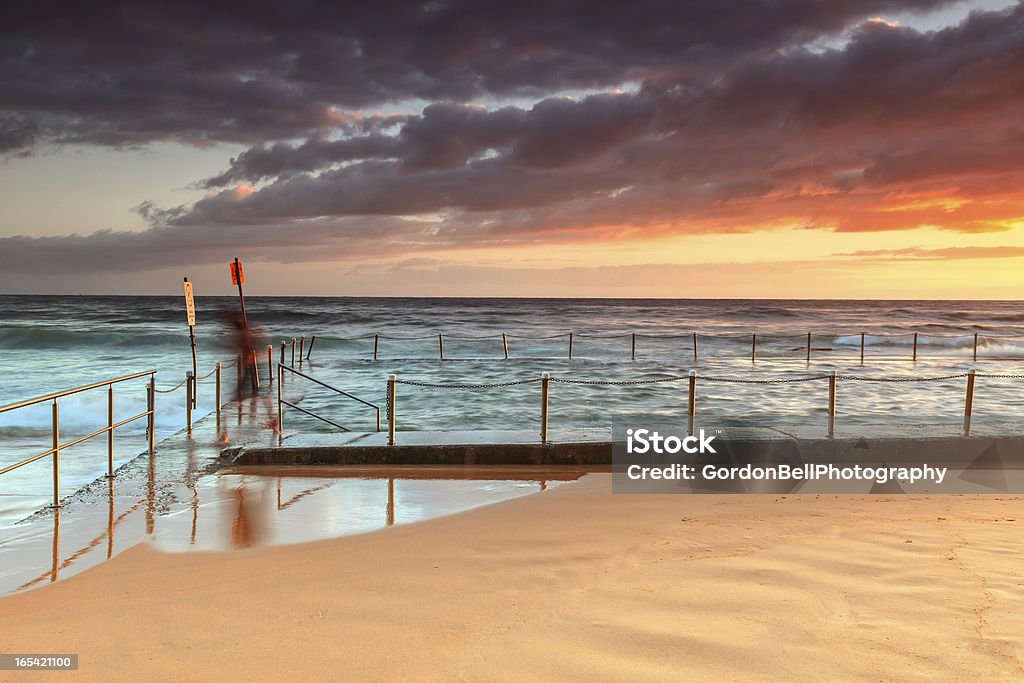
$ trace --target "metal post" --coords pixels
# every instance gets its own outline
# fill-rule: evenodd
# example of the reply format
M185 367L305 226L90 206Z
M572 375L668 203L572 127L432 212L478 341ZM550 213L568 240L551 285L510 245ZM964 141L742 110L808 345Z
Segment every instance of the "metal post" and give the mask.
M507 338L506 333L502 332L502 337L504 353L504 358L507 360L509 357Z
M59 458L60 446L59 423L59 412L57 400L55 398L52 405L52 437L53 459L53 508L60 508L60 488L59 484L60 476L60 467Z
M378 361L379 333L375 333L374 336L373 359Z
M967 381L966 396L964 412L964 435L969 436L970 432L973 404L976 370L972 369L968 372Z
M978 334L976 331L973 336L973 361L977 361L978 338Z
M278 428L279 435L283 437L284 422L283 421L283 390L284 368L283 364L278 364L278 371L277 396Z
M752 363L756 361L756 332L752 336L751 359Z
M693 353L695 363L698 359L698 348L697 333L693 333Z
M255 349L251 350L253 367L252 368L253 383L253 387L256 391L260 389L260 385L258 367L258 356L255 351Z
M193 376L191 372L186 372L186 419L187 431L191 434L193 425L193 410L192 406L193 386L192 382Z
M305 341L305 337L303 334L300 338L299 355L299 364L301 368L304 359Z
M444 350L443 337L441 333L438 333L439 349L440 359L444 361Z
M542 443L547 443L548 429L548 417L549 387L550 375L547 371L542 374L542 394L541 417L541 423L540 434Z
M247 317L244 297L242 285L243 278L241 265L238 258L234 258L235 271L237 274L237 286L240 299L240 305L243 322L243 326L247 329Z
M695 416L696 386L696 370L690 370L688 374L688 416L691 418Z
M829 419L828 430L828 434L829 438L834 437L834 433L836 409L837 370L833 370L829 376L829 392L828 415Z
M267 347L268 379L268 383L273 384L274 367L273 362L273 348L270 344Z
M571 360L573 357L573 332L569 333L568 357Z
M396 390L397 376L394 374L389 374L387 382L387 405L389 406L388 417L388 446L395 446L396 421Z
M112 383L108 387L108 423L107 427L108 463L108 478L113 477L114 432L114 388Z
M916 331L913 336L913 349L912 360L916 362L918 345L918 334Z
M215 389L216 399L216 412L219 418L221 413L222 395L222 366L221 362L218 362L215 367L215 383L216 385Z
M810 363L811 351L811 338L812 336L810 332L807 333L806 350L806 361Z
M148 421L148 449L151 456L155 453L155 375L151 375L149 384L147 387L147 401Z
M631 336L631 360L635 360L636 356L636 333L634 332Z
M295 347L297 339L293 337L291 344L291 362L290 364L294 369L295 365Z
M310 343L309 348L306 353L306 360L309 360L312 350L316 340L316 335L313 335Z
M280 357L279 364L284 366L285 360L285 352L287 344L285 341L282 341L280 347Z
M862 366L864 364L865 352L865 334L863 331L860 336L861 337L860 352L860 362Z

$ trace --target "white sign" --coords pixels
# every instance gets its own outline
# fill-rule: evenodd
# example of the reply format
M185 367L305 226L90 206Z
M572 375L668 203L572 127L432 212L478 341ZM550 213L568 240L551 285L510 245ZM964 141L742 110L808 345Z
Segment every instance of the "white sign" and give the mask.
M195 326L195 307L193 289L192 283L186 280L184 283L184 291L187 310L187 317L188 325L191 327Z

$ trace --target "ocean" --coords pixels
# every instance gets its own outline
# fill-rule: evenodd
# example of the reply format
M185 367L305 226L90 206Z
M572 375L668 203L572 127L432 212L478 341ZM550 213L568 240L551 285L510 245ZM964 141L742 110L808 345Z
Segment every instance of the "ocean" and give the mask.
M820 376L836 369L843 376L908 379L962 374L973 368L984 374L1024 373L1024 306L1021 302L558 299L476 299L248 297L249 323L261 332L260 372L266 379L266 348L302 335L317 340L302 372L382 407L383 421L387 375L394 372L400 380L449 385L494 384L534 379L548 371L556 379L629 382L684 376L693 368L703 378L766 380ZM183 297L0 296L0 405L139 371L156 370L159 389L176 386L192 366ZM396 411L398 430L538 429L541 388L533 382L493 388L442 388L399 384ZM963 412L964 377L932 382L868 382L841 380L836 394L840 424L956 424ZM687 410L686 380L643 384L551 384L550 430L607 426L627 414L678 420ZM787 384L747 384L699 380L697 411L706 420L763 425L821 423L827 416L827 380ZM229 318L239 307L236 297L197 298L197 340L200 377L234 356ZM50 407L41 405L0 415L0 468L50 448ZM375 429L373 410L297 377L285 386L289 400L356 431ZM983 377L978 380L974 410L977 422L1020 423L1024 414L1024 379ZM60 400L63 441L105 426L107 396L101 389ZM67 493L106 472L106 442L99 437L62 453L62 484ZM4 495L37 495L44 504L51 488L49 458L0 476L0 516L4 515ZM157 395L157 437L162 440L185 425L184 389ZM143 380L116 387L115 410L118 421L146 409ZM117 462L126 461L144 449L144 420L117 430ZM291 411L286 433L331 432L335 427ZM212 378L199 383L197 419L215 409ZM224 370L225 401L234 387L234 370ZM445 360L439 359L441 333ZM866 358L860 360L862 333Z

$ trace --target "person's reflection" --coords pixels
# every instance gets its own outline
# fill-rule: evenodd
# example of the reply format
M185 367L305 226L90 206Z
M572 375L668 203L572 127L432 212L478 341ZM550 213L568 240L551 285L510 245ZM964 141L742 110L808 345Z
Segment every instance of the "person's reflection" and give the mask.
M232 490L236 503L235 514L231 523L231 544L237 548L246 548L261 544L266 534L266 524L263 518L265 514L265 491L257 491L243 482Z

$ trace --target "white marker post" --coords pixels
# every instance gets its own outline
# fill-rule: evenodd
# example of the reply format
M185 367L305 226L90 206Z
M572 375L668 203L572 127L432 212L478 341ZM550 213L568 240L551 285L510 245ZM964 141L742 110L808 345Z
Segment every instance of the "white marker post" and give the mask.
M190 409L196 408L196 402L197 388L196 384L198 375L197 366L197 359L196 342L194 332L195 322L195 309L193 284L185 276L184 281L184 292L187 316L187 321L189 329L193 368L192 379L191 403Z

